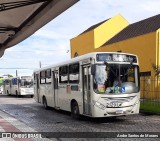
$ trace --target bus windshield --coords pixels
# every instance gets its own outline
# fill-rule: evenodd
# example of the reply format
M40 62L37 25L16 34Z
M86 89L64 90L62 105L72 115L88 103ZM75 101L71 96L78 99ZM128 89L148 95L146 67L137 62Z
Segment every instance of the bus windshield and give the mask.
M23 87L28 88L33 87L33 81L29 79L21 79L21 87Z
M138 77L139 73L139 68L137 65L127 64L109 64L105 65L105 64L103 65L96 65L96 72L94 78L94 91L99 94L108 94L112 93L117 94L127 94L139 92L139 81Z

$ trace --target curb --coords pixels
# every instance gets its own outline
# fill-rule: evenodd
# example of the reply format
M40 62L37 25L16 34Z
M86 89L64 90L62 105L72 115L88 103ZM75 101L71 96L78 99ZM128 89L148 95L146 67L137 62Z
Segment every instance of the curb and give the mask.
M158 112L154 112L150 111L140 110L140 114L151 115L160 115L160 113Z

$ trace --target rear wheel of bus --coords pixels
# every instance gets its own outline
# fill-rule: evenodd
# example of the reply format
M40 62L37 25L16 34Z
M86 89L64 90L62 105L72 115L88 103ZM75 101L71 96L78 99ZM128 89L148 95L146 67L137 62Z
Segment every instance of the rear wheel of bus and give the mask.
M72 118L77 119L79 119L80 115L79 114L79 109L78 105L76 101L73 101L71 104L71 114Z
M45 109L47 110L48 108L47 101L45 97L43 97L43 104Z
M32 98L33 98L33 95L29 96Z
M17 98L18 96L19 98L18 91L15 92Z

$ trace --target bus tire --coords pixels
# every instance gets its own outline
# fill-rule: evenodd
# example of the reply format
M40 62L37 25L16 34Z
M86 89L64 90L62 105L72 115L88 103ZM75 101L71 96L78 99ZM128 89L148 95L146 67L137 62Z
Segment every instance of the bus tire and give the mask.
M48 108L47 101L45 97L43 97L43 104L45 109L48 110Z
M17 90L15 93L17 98L18 97L19 97Z
M32 98L33 98L33 95L29 96Z
M73 101L71 104L71 117L75 119L79 119L80 117L79 113L79 109L78 105L76 101Z

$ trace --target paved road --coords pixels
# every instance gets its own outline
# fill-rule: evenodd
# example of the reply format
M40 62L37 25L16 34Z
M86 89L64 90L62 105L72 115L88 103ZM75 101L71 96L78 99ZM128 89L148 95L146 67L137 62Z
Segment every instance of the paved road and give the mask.
M12 96L0 95L0 110L1 110L17 119L22 122L26 124L28 126L39 132L101 132L121 132L119 133L126 132L160 132L160 116L156 115L145 115L143 114L126 116L114 118L104 118L94 119L83 117L79 121L75 120L70 117L70 113L62 111L58 111L51 108L50 110L45 110L42 105L39 104L35 102L33 98L29 98L25 97L21 98L17 98ZM160 137L159 139L155 138L154 139L150 138L143 138L140 140L145 140L143 141L150 140L160 140ZM139 138L127 138L126 140L139 140L141 139ZM97 141L101 140L102 141L109 140L111 139L106 139L102 138L100 139L93 139ZM121 138L115 138L111 140L125 140L125 139L126 138L119 139ZM69 141L70 139L61 138L57 140L65 140ZM84 140L94 140L92 139L83 139ZM76 139L77 140L83 140L81 139ZM76 133L75 136L76 138Z

